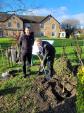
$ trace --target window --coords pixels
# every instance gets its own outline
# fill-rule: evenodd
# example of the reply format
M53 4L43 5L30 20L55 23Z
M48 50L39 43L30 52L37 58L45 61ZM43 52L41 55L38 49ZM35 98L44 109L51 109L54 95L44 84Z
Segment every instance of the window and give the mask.
M62 37L64 37L64 33L62 33Z
M55 29L55 24L52 24L52 29Z
M20 28L20 23L17 23L17 28Z
M42 35L40 36L44 36L44 32L39 33Z
M10 21L9 23L8 21L8 27L11 27L12 26Z
M40 27L43 28L44 28L44 24L40 24Z
M55 36L57 34L54 32L52 32L52 36Z

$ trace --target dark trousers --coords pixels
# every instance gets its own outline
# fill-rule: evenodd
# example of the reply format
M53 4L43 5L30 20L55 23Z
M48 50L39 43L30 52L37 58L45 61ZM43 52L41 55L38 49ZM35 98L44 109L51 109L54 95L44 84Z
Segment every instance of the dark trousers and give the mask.
M32 65L31 64L32 52L29 53L22 53L22 58L23 70L23 74L26 75L26 65L30 66L28 68Z
M54 70L53 67L54 62L54 58L49 58L51 59L46 59L44 63L44 68L47 64L47 68L48 72L47 74L52 77L53 75Z
M54 62L54 58L47 58L49 59L45 59L43 66L41 65L39 69L39 72L44 72L45 74L45 68L47 65L47 71L49 72L46 74L52 77L54 72L53 66Z

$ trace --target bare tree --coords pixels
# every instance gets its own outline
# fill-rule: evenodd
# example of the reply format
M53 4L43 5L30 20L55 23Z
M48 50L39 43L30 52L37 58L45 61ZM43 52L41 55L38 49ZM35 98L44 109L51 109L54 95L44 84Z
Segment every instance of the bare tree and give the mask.
M66 38L69 38L71 36L69 35L74 35L75 31L80 27L80 22L76 19L66 19L64 20L63 20L61 25L62 29L64 29L66 33Z
M28 12L32 14L34 13L32 12L36 9L38 9L42 6L40 5L39 7L39 4L37 4L36 0L31 0L31 5L30 3L29 10L27 4L23 1L25 0L12 0L15 4L14 6L12 3L1 0L0 7L0 12L10 13L13 14L11 13L18 14L23 14L21 13L25 12L23 13Z
M1 0L0 5L0 12L13 13L21 12L25 11L26 8L24 3L23 0L16 0L13 2L17 5L10 4L12 3L8 2Z

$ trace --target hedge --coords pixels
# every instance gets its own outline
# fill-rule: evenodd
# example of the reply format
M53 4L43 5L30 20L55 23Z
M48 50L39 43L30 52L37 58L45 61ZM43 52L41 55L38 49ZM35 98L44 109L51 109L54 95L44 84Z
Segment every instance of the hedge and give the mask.
M54 46L57 47L69 46L73 46L77 45L77 43L81 46L83 46L84 44L84 38L83 40L79 40L78 38L78 40L74 39L60 39L48 38L41 38L44 40L54 40Z
M78 40L78 41L74 39L55 39L54 44L54 46L58 47L69 46L73 46L77 45L77 43L81 46L83 46L84 44L84 40Z
M74 39L61 39L51 38L53 37L49 38L43 37L38 37L44 40L54 40L54 46L57 47L69 46L73 46L77 45L77 43L81 46L83 46L84 44L84 39L80 40L79 38L78 41ZM4 43L6 47L8 44L9 46L12 40L12 38L0 38L0 45L4 46L3 43Z

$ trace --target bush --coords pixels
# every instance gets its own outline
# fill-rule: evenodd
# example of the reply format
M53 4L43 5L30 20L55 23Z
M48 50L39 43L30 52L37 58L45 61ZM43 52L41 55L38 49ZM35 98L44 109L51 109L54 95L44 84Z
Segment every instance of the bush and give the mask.
M72 75L72 66L69 60L64 56L61 57L55 61L54 66L55 72L56 70L56 75L61 76L68 76Z
M77 103L76 101L77 109L77 113L84 113L84 66L80 67L80 68L77 75L78 79L77 88Z
M80 37L79 35L78 39L82 39L83 41L84 37L84 34L80 34Z

